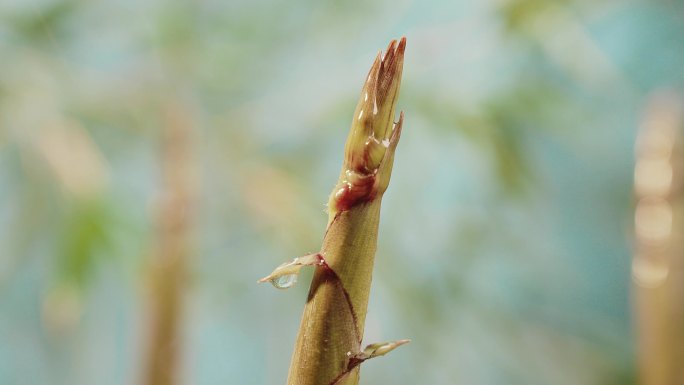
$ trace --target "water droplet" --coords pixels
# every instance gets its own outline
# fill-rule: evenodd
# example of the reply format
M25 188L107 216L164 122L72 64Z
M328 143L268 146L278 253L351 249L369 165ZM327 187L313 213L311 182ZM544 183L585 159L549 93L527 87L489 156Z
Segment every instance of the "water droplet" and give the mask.
M346 187L342 187L335 193L335 197L339 199L340 198L348 191L348 188Z
M365 111L361 110L357 119L357 120L361 120L362 116L363 116L363 112Z
M298 278L298 274L288 274L280 276L275 278L270 281L275 288L282 289L287 289L293 287L296 283Z
M374 115L377 115L378 111L377 100L374 99L373 112Z

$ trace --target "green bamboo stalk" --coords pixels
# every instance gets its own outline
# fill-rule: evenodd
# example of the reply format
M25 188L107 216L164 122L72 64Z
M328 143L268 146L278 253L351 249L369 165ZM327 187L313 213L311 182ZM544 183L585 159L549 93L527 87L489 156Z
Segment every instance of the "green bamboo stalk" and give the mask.
M371 68L361 93L345 148L345 159L339 179L329 199L329 221L320 252L302 257L282 265L261 281L270 281L278 287L285 288L293 285L300 267L314 264L315 270L290 366L288 380L288 385L356 385L359 379L359 365L367 359L382 355L409 341L405 340L370 345L361 349L377 241L381 199L389 184L395 151L400 137L403 121L403 112L394 123L395 105L400 86L406 38L402 38L398 43L394 40L390 43L384 56L379 53Z

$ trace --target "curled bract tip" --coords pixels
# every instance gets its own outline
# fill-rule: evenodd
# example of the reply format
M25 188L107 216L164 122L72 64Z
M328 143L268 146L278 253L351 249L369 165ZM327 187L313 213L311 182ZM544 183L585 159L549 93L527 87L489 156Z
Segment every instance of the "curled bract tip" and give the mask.
M384 355L395 349L400 346L408 343L412 340L409 339L403 339L395 341L378 343L377 343L366 346L366 347L361 354L368 359Z
M350 369L357 366L367 360L373 358L385 355L400 346L412 341L408 339L403 339L394 341L371 344L365 347L364 350L355 354L348 352L347 355L349 358L348 368Z
M301 268L305 266L318 265L324 264L324 259L319 253L315 253L295 258L292 261L281 264L272 272L267 276L258 280L257 283L271 282L274 287L281 289L286 289L292 287L296 282Z

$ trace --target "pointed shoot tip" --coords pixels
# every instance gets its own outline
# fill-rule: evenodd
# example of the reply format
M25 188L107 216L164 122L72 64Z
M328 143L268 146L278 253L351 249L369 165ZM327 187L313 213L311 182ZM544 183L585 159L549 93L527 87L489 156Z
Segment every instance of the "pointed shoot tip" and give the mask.
M402 37L397 48L398 53L401 55L403 55L405 50L406 44L406 37Z

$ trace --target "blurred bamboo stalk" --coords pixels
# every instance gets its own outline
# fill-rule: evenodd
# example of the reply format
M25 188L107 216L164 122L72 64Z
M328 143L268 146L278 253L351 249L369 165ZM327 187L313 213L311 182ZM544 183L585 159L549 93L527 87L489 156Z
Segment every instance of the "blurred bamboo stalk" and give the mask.
M633 300L635 305L638 354L639 383L645 385L684 385L684 196L682 188L684 184L684 158L683 149L684 103L679 95L669 92L662 92L653 95L648 103L636 145L635 190L637 201L635 213L635 251L632 268L633 288Z
M161 151L162 190L159 197L157 219L157 243L150 270L152 284L150 325L146 367L144 369L144 385L172 385L178 383L181 345L180 327L183 304L183 293L187 272L192 224L191 216L195 192L192 137L192 123L185 106L173 104L168 107L164 118L165 124L162 134Z

